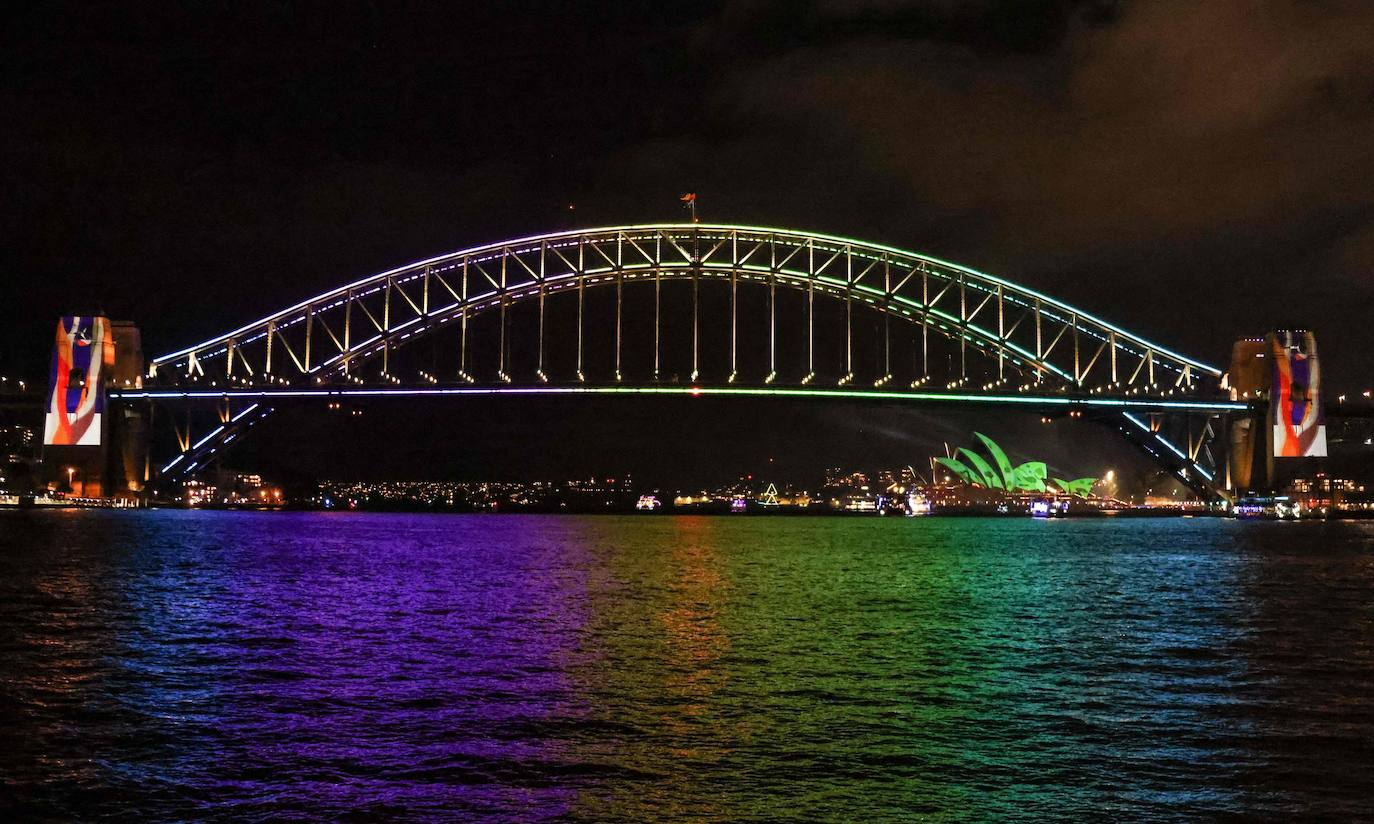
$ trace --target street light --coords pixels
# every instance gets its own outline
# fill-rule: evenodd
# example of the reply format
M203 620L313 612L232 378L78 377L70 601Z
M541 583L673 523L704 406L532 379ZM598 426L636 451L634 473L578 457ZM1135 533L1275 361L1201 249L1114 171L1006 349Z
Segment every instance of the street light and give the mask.
M70 466L65 469L68 475L68 487L71 492L75 492L73 480L76 469Z

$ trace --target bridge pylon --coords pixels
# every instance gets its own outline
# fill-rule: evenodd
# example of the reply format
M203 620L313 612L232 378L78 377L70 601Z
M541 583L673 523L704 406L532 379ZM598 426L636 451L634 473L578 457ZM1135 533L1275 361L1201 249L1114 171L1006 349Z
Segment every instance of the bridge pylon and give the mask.
M144 363L139 330L134 324L97 315L70 315L58 319L45 404L41 467L38 482L51 491L82 498L115 498L134 501L143 501L151 470L148 459L149 404L110 403L109 395L120 390L135 391L143 388Z
M1254 402L1250 412L1232 418L1228 435L1228 487L1238 494L1268 492L1283 488L1298 474L1311 471L1328 454L1324 405L1321 393L1321 373L1314 333L1299 329L1279 329L1261 337L1240 339L1233 344L1231 367L1226 379L1232 399Z

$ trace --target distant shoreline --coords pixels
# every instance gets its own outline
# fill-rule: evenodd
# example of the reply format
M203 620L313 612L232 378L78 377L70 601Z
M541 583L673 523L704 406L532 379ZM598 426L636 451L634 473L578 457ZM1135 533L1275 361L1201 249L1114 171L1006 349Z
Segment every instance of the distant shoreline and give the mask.
M881 516L871 512L850 512L827 510L751 510L744 512L732 512L721 509L690 509L648 512L623 509L588 509L584 510L529 508L494 510L480 509L388 508L328 509L298 507L206 506L191 507L155 504L143 507L115 507L86 504L48 504L37 506L21 506L0 502L0 511L89 510L149 510L239 512L279 512L335 514L411 514L477 516L607 516L655 518L670 517L754 518L829 518L899 520L956 519L1033 520L1084 520L1162 518L1207 518L1234 519L1228 512L1202 510L1188 511L1158 507L1115 510L1085 510L1047 518L1032 518L1028 513L1001 513L973 510L954 510L912 517L896 514ZM1299 519L1305 521L1374 521L1374 513L1341 512L1325 518L1315 517Z

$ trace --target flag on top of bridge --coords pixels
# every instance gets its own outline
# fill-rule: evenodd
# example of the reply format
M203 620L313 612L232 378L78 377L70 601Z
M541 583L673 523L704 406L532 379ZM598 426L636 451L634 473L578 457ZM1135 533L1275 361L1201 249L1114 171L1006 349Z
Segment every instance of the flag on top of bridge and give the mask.
M691 212L693 224L697 221L696 210L696 205L697 195L694 193L687 193L678 198L685 204L685 208L689 208Z

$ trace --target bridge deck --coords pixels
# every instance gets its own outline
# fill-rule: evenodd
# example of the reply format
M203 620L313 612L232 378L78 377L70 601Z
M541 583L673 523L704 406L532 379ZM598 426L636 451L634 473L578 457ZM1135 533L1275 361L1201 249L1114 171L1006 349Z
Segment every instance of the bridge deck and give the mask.
M221 399L264 401L303 399L410 397L626 395L648 396L818 398L1013 407L1031 410L1093 409L1146 412L1155 411L1241 412L1251 408L1250 403L1206 399L1054 393L977 393L952 391L803 387L756 387L679 385L633 386L572 386L550 385L512 386L422 386L368 387L325 386L309 387L197 389L189 388L159 388L111 391L111 396L122 400Z

